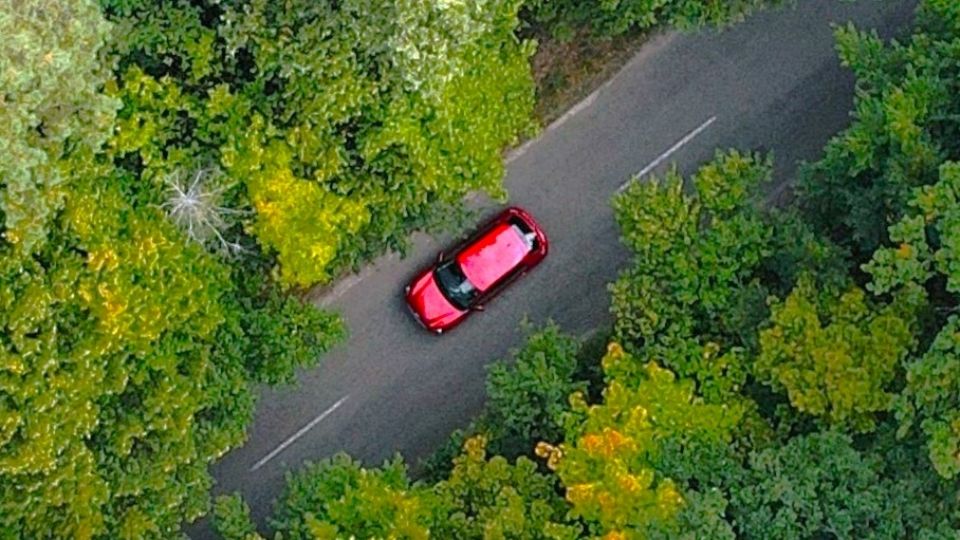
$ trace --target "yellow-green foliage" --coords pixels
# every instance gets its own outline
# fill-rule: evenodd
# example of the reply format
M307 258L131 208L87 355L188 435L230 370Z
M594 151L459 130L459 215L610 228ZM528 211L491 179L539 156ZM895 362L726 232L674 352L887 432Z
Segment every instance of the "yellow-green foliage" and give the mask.
M0 521L4 530L18 531L25 537L90 537L112 531L115 537L134 538L170 530L183 517L193 517L203 510L206 462L240 441L240 431L221 440L214 425L205 434L197 430L194 414L216 404L204 393L214 372L232 367L212 357L215 333L224 316L218 302L230 278L225 268L194 248L184 247L182 239L157 211L138 212L125 203L115 189L90 186L99 180L75 179L65 195L64 234L33 258L18 260L3 253L4 294L0 300L4 331L0 367L0 387L6 419L0 444ZM243 371L232 368L238 384L243 387ZM193 482L170 482L178 476ZM177 509L182 515L171 514L167 507Z
M370 215L362 201L334 194L324 188L317 182L296 177L291 169L293 148L281 141L266 142L262 132L263 121L258 115L250 128L250 133L239 146L237 159L230 161L228 172L244 179L257 218L249 229L266 248L276 252L280 265L278 269L280 281L288 285L303 285L325 281L330 278L331 263L339 251L347 245L360 228L369 222Z
M874 429L876 413L890 409L894 396L888 389L900 362L906 357L915 341L911 320L898 312L895 306L877 308L868 303L864 290L854 287L838 295L832 292L819 292L810 276L803 276L786 300L772 304L771 327L760 332L760 352L755 365L756 374L775 388L785 390L793 406L798 410L824 419L828 425L866 431Z
M146 539L176 537L181 523L206 512L211 481L207 465L243 440L254 401L249 382L289 380L295 366L313 362L344 332L337 318L283 297L250 266L229 266L183 235L161 210L164 174L196 165L205 150L175 148L173 143L191 121L198 141L210 141L220 125L172 81L131 67L119 82L106 81L101 46L108 28L93 3L73 2L0 2L0 79L4 87L0 115L0 316L0 538ZM113 117L121 98L124 107Z
M283 537L293 540L337 540L350 537L365 538L399 538L413 540L425 540L431 537L430 528L439 516L444 514L444 508L428 489L422 486L412 485L407 477L406 468L398 457L376 469L365 469L357 462L342 454L330 459L311 464L295 475L291 475L284 495L279 499L274 524Z
M287 380L297 364L312 362L343 332L335 318L301 306L296 300L276 301L269 290L240 291L234 283L230 267L183 236L157 207L135 207L125 199L109 166L94 167L84 162L61 162L73 175L63 191L63 208L43 245L26 257L11 244L0 244L0 433L0 530L26 538L167 538L176 533L182 520L195 518L206 510L210 477L206 466L243 440L253 401L248 380Z
M280 280L287 284L307 284L327 281L330 277L330 264L347 239L369 220L368 213L361 203L326 192L315 183L294 177L288 168L259 176L248 184L251 199L257 212L257 219L251 230L266 247L276 250L280 266Z
M449 507L449 514L436 523L431 531L435 537L465 539L501 539L534 540L544 538L555 540L572 540L579 537L579 527L565 524L567 507L562 498L557 494L554 476L538 472L536 463L522 456L512 464L502 456L486 456L486 438L478 436L466 440L461 454L453 460L453 467L448 478L434 486L434 490Z
M411 484L400 458L384 463L380 468L366 468L342 454L316 464L311 464L289 476L286 491L279 500L271 522L279 537L294 539L392 538L410 540L437 538L465 540L573 540L580 537L580 526L566 523L567 506L556 490L556 477L538 471L536 463L524 457L511 464L502 456L487 457L484 437L478 436L467 440L460 455L455 458L449 477L432 486L419 483ZM217 499L215 525L225 540L258 540L243 501L235 495Z
M663 464L669 443L690 447L728 444L744 413L742 406L705 404L696 396L692 382L677 379L671 371L650 362L645 364L645 377L637 385L627 385L615 379L610 381L604 391L602 404L587 407L582 395L576 394L571 398L583 421L571 423L564 443L557 446L542 444L537 452L548 459L548 466L557 471L575 515L592 524L591 529L599 535L607 534L622 538L638 538L651 528L668 527L683 507L685 487L664 474ZM617 364L639 362L613 342L603 360L604 371L617 370Z

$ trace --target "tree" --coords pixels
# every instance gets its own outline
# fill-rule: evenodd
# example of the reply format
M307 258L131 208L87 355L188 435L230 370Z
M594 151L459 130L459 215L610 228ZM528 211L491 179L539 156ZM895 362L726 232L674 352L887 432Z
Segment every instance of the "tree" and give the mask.
M70 156L78 160L98 149L108 135L117 103L99 92L109 74L99 59L109 28L93 0L39 1L27 5L11 0L3 0L0 4L0 35L4 36L0 49L0 88L4 88L0 103L0 212L3 241L13 244L19 253L28 254L36 250L46 237L48 222L62 204L64 176L59 161Z
M952 120L960 111L960 100L954 84L959 74L953 45L960 18L949 1L924 1L918 13L918 30L911 39L885 46L875 33L861 32L850 26L839 28L836 34L841 60L858 77L852 125L832 139L826 148L824 158L807 169L802 176L799 193L801 206L810 222L829 234L836 241L867 257L882 244L888 226L900 220L906 210L913 188L936 182L938 169L944 158L960 159L956 123Z
M871 279L866 288L878 296L925 296L928 303L919 321L922 325L916 333L920 354L905 359L906 386L895 402L901 437L909 437L916 428L926 436L930 459L940 474L951 479L959 470L960 429L957 422L956 329L952 314L957 305L957 210L960 149L956 121L960 106L955 82L958 76L955 42L960 32L960 15L954 2L927 0L919 6L916 31L910 39L885 45L877 36L848 27L837 32L841 58L858 76L855 122L828 145L825 158L805 175L800 200L809 221L851 247Z
M891 524L900 523L902 530L896 537L943 539L953 538L960 529L960 508L955 504L960 492L960 486L955 482L946 480L930 467L928 453L923 436L905 437L896 433L898 427L892 422L883 426L862 451L866 460L873 463L884 492L885 507L884 522Z
M711 488L705 492L691 491L685 493L684 505L677 514L675 523L663 524L653 524L645 533L645 537L654 540L734 540L736 536L732 525L727 521L726 514L729 503L727 499L719 488Z
M773 299L770 327L760 332L760 350L754 369L757 377L776 389L786 391L791 403L797 410L822 418L827 425L863 432L875 428L875 414L891 409L894 395L888 391L897 367L910 351L915 342L909 310L897 304L876 308L870 305L863 290L853 287L843 292L819 291L811 276L806 275L801 277L793 292L782 303Z
M757 188L771 176L771 161L733 151L719 154L693 177L694 194L685 194L682 179L674 170L664 178L634 183L613 201L622 240L634 253L631 265L611 287L615 337L637 354L661 362L682 377L695 379L709 399L723 399L745 383L746 370L741 362L745 336L755 333L754 317L742 317L744 303L755 303L767 295L755 276L770 253L772 230L757 204Z
M208 508L209 463L243 440L254 402L250 380L288 380L296 366L314 362L343 332L338 318L281 297L261 280L235 287L232 270L182 235L152 199L135 190L137 176L111 162L115 152L136 137L150 139L149 124L139 124L111 135L115 99L97 92L105 79L96 54L107 29L94 6L81 2L0 11L0 27L6 28L3 77L12 77L4 98L17 105L0 113L20 115L9 123L11 156L29 146L38 161L22 160L18 164L29 168L4 174L3 195L7 204L24 194L22 179L30 177L43 197L28 195L30 209L41 212L28 218L9 205L4 211L9 225L0 249L0 529L13 535L35 538L166 538L178 532L181 521L195 519ZM109 136L107 154L96 154ZM157 87L143 94L156 96Z
M426 488L410 485L405 467L399 457L376 469L365 469L357 462L342 454L327 460L307 465L299 472L287 476L287 489L279 500L275 514L271 521L272 527L287 539L337 539L351 536L361 538L425 539L429 537L431 525L447 512L441 501Z
M529 334L523 347L511 352L511 361L498 360L489 366L486 381L487 399L483 410L470 425L451 434L447 441L422 462L421 478L429 482L441 481L450 474L455 458L460 455L467 440L480 435L485 442L485 448L493 454L513 459L523 455L533 457L536 444L543 441L559 442L564 436L565 417L571 410L569 397L575 393L588 391L590 386L601 386L603 381L598 375L602 345L598 352L565 333L551 321L545 326Z
M556 477L537 472L537 464L522 456L512 465L502 456L486 457L485 438L478 436L467 440L463 447L463 453L454 460L453 468L448 478L436 484L434 490L450 506L451 514L438 522L431 531L434 537L445 538L495 540L499 539L532 540L536 539L571 540L578 538L578 526L565 523L566 505L557 492Z
M743 538L763 538L804 539L825 536L844 538L902 538L903 530L886 507L887 495L872 464L854 448L848 436L830 432L795 437L779 448L772 448L753 453L744 477L733 492L731 503L736 529Z
M953 314L946 319L936 313L950 313L957 308L955 293L960 292L960 175L960 165L950 162L942 165L938 183L916 189L907 214L889 229L890 240L895 245L876 250L871 261L862 267L873 277L868 287L877 294L898 293L917 290L927 292L937 309L927 325L934 336L928 349L919 358L910 358L906 363L906 386L897 403L897 415L901 423L900 435L904 436L915 426L919 426L928 439L929 456L934 468L944 477L953 479L960 471L960 401L957 397L960 386L960 342L957 319Z
M222 182L220 171L213 169L201 169L184 176L182 171L169 175L165 182L169 185L168 197L162 206L171 220L181 228L191 240L227 255L237 255L242 249L239 243L226 237L227 231L235 223L240 212L236 210L222 206L223 192L229 187Z
M114 537L161 536L204 511L209 478L206 463L242 440L243 434L234 424L201 415L201 411L214 411L226 399L235 416L248 416L253 402L247 391L241 358L215 356L214 336L224 316L219 300L229 282L225 268L187 245L157 211L138 212L125 204L117 191L76 179L65 198L64 228L28 263L3 256L3 296L2 381L4 429L0 445L0 500L3 529L35 537L56 536L89 537L112 531ZM240 387L240 400L223 391Z
M602 404L587 407L580 396L572 396L579 418L571 418L564 443L555 446L543 442L538 448L538 454L547 458L547 465L557 473L566 490L566 497L572 506L571 514L586 521L591 536L639 537L650 529L675 528L677 516L684 505L684 492L693 485L679 484L664 473L678 471L677 460L696 465L698 457L728 446L744 412L741 405L706 404L694 395L692 382L677 379L672 372L651 362L645 365L646 378L637 385L628 386L615 379L608 383ZM637 361L614 342L603 361L605 372L619 364ZM701 469L697 475L704 485L709 484L718 471Z
M257 285L263 281L243 281L252 291L238 289L223 261L186 239L158 207L135 207L127 202L108 164L95 168L75 169L64 191L64 206L46 240L30 257L16 256L11 245L0 247L0 437L0 528L28 537L131 538L170 537L184 520L194 519L208 510L209 463L243 441L254 399L248 382L290 380L295 366L312 363L343 334L340 320Z
M503 197L501 149L532 128L533 84L528 62L534 44L515 38L521 0L495 0L474 9L469 4L403 1L372 7L364 0L340 2L153 2L104 1L106 11L123 31L116 45L122 82L117 92L124 102L114 159L147 181L130 188L146 199L158 199L156 180L180 169L191 170L199 163L218 165L240 187L226 194L227 207L254 210L247 229L279 263L278 275L283 284L304 286L323 281L388 249L403 249L410 231L442 222L468 191L479 190Z
M249 508L237 493L229 496L221 496L216 498L213 514L214 526L218 534L225 540L264 540L257 532L250 516Z
M292 383L298 367L315 365L326 352L346 338L347 330L344 322L338 314L320 310L297 297L283 293L267 276L266 263L250 268L234 267L232 281L237 285L234 294L224 300L228 304L227 319L222 327L218 343L235 343L239 348L235 355L242 357L250 380L259 383L273 384Z
M955 478L960 472L960 391L960 320L955 316L948 321L924 355L910 362L907 368L907 385L897 404L897 415L901 423L900 435L904 436L917 424L926 436L930 461L938 473L945 478Z
M499 360L490 366L487 377L487 401L482 418L482 431L486 432L496 453L510 458L531 453L539 441L559 442L563 437L563 417L569 410L569 395L586 390L586 384L576 378L580 344L575 338L563 334L555 324L551 324L527 338L525 345L514 353L513 364Z
M448 476L432 485L411 484L400 457L377 468L368 468L342 454L287 475L287 487L270 520L277 538L306 539L376 538L446 538L496 540L573 540L578 537L579 527L566 521L567 506L557 491L556 477L538 472L535 462L521 456L513 465L502 456L486 457L486 440L480 435L466 440ZM224 538L231 540L257 539L246 506L238 495L218 498L216 509L216 526Z
M889 237L894 246L878 249L871 260L862 268L873 277L868 287L878 295L902 288L923 287L933 291L934 300L940 303L954 301L949 295L960 293L960 209L960 162L946 162L940 167L939 182L916 189L909 204L910 209L899 222L889 226ZM938 274L944 277L943 292L932 288L937 285L930 283Z

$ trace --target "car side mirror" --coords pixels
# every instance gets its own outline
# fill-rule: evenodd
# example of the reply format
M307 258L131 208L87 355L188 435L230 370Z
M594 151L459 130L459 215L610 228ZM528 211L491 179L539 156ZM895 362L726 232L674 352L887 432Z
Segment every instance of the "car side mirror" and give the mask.
M478 304L471 307L472 310L475 311L481 312L485 310L485 306L482 304Z

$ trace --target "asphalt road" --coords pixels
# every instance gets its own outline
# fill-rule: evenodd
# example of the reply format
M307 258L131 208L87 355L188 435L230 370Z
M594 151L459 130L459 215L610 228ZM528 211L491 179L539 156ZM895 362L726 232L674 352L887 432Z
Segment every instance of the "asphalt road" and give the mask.
M731 29L689 35L668 33L651 40L625 68L588 100L509 158L507 181L512 203L524 206L536 216L551 238L551 253L544 263L452 333L438 338L417 327L402 305L401 288L418 267L428 264L447 242L418 236L414 252L405 260L387 256L356 278L345 280L317 302L343 312L352 336L314 369L301 373L298 386L263 389L248 444L228 454L214 469L218 492L240 490L261 523L283 486L284 473L307 460L318 460L343 450L371 465L400 452L411 464L430 453L456 428L466 425L483 406L485 365L522 343L520 321L526 317L537 323L553 318L567 331L581 335L609 320L607 286L629 257L620 245L609 201L620 185L687 137L656 170L663 170L670 160L689 173L720 148L771 149L777 158L776 180L783 185L792 178L799 160L815 160L827 139L848 124L853 92L853 78L836 59L831 24L850 21L888 37L910 22L914 1L864 0L851 4L833 0L801 0L798 7L762 13ZM188 532L197 538L211 537L203 523Z

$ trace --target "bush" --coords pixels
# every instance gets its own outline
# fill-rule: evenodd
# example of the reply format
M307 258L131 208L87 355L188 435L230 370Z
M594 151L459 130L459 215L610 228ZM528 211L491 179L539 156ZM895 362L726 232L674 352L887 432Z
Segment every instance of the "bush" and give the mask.
M575 28L586 27L601 36L614 36L635 30L645 30L663 25L668 25L683 28L724 25L741 21L751 12L766 5L781 3L777 0L621 0L612 1L588 0L529 0L527 4L528 16L534 24L544 27L558 37L569 37Z

